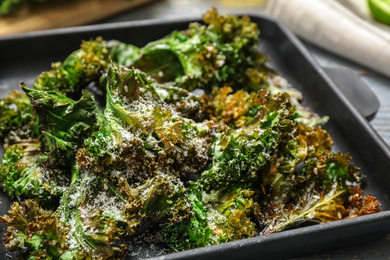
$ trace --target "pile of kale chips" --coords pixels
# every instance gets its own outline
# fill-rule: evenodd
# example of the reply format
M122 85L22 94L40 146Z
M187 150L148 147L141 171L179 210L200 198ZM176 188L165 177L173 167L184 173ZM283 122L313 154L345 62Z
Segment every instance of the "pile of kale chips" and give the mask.
M16 250L27 259L123 259L128 253L130 238L150 223L156 223L162 238L173 252L272 233L298 226L303 223L321 223L363 215L379 211L379 202L369 195L364 197L358 185L362 179L359 169L350 163L350 155L331 152L332 138L318 125L327 121L299 104L301 94L265 65L267 58L258 51L259 29L247 16L220 15L215 8L204 14L204 24L192 23L187 30L174 32L141 48L117 41L106 41L100 38L82 43L81 48L72 53L61 63L53 63L51 71L43 72L36 80L32 89L21 83L22 93L14 91L0 101L0 136L6 151L1 160L0 177L4 192L15 199L8 214L0 219L8 228L4 242L7 249ZM98 104L93 94L86 90L91 88L104 97L103 104Z

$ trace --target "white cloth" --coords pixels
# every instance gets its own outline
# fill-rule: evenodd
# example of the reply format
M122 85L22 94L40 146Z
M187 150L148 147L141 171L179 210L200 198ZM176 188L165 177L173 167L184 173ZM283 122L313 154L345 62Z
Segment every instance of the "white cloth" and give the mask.
M295 33L304 39L330 51L345 57L390 77L390 26L385 25L375 21L371 16L366 0L268 0L267 4L265 8L265 12L281 20Z

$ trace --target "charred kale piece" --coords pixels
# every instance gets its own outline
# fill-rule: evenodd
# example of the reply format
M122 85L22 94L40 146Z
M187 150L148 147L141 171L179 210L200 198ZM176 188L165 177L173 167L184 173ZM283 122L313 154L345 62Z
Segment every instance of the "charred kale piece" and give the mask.
M83 89L91 82L95 82L97 87L103 91L105 90L104 79L100 84L100 79L110 65L110 60L116 64L123 65L128 65L129 61L139 56L139 49L132 45L122 43L118 41L104 41L100 36L94 40L87 41L83 41L80 49L72 53L62 62L53 63L51 71L44 72L39 75L34 84L35 90L55 91L66 96L74 97L78 97Z
M6 97L0 100L0 141L4 141L5 138L9 135L11 131L16 131L22 128L26 128L32 119L31 105L28 97L24 94L15 90L14 90Z
M224 84L232 85L236 88L242 88L242 84L249 81L250 70L257 70L250 76L258 81L257 87L266 82L266 75L272 71L260 66L267 60L257 51L259 29L256 24L250 21L249 17L245 16L241 18L231 15L220 15L216 9L212 7L203 17L205 25L194 23L190 24L189 30L177 31L159 40L150 43L142 48L142 54L132 65L148 73L160 82L171 82L180 87L190 90L197 88L202 88L210 90L212 86L220 86Z

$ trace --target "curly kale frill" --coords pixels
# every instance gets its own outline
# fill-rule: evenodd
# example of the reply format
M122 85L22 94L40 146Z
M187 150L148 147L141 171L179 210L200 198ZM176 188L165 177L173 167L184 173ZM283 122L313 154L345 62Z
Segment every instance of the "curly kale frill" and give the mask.
M53 91L42 91L30 89L23 85L22 88L30 99L34 114L37 116L40 131L43 135L44 142L47 150L52 152L56 150L68 152L57 152L66 160L73 158L76 150L83 144L84 140L99 128L97 116L98 112L98 107L92 94L84 90L80 99L76 101L63 95Z
M72 224L67 241L69 248L61 257L61 259L89 259L92 257L99 257L105 259L120 259L124 256L127 246L120 241L120 237L126 232L126 224L123 212L123 202L107 185L103 180L92 178L86 176L83 178L79 178L67 189L62 198L61 203L58 209L62 221Z
M178 223L171 223L163 224L162 227L164 237L172 251L180 251L200 247L208 246L256 236L257 232L257 224L252 220L258 205L256 201L257 197L256 192L239 188L233 188L221 191L216 190L209 193L202 192L202 188L194 184L189 187L189 196L192 206L193 215L188 219Z
M192 147L190 141L194 138L205 138L208 129L198 127L196 122L179 116L185 112L177 112L174 108L180 109L185 101L172 94L176 92L182 97L186 96L191 102L198 101L191 94L178 89L156 85L141 72L120 67L112 67L108 73L107 104L105 115L107 124L85 141L83 147L77 151L77 169L72 177L72 185L64 194L59 208L67 222L74 223L75 228L70 230L70 235L79 241L70 240L70 250L64 254L82 256L90 253L104 258L121 257L127 246L119 243L118 238L133 235L147 222L180 222L189 217L191 208L186 189L180 177L191 168L180 171L171 160L183 160L191 154L188 150L197 149L206 155L208 150L201 147ZM177 147L177 151L165 154L171 146ZM147 106L151 109L139 113L141 106ZM184 134L195 136L185 140ZM107 238L106 233L113 235ZM192 171L196 170L194 165Z
M264 195L262 208L259 212L259 222L263 228L261 234L267 234L295 227L305 223L311 224L328 222L356 216L363 212L380 212L378 200L373 201L371 196L361 197L362 191L357 185L364 178L357 168L350 161L351 157L347 154L335 153L330 151L331 140L327 132L319 128L302 127L297 132L295 139L290 140L281 152L283 156L273 162L267 173L263 175L262 184ZM313 135L322 136L322 142L313 142ZM303 163L303 169L297 171L299 163Z
M105 81L100 82L102 76L106 71L110 64L110 58L115 64L124 65L128 65L129 61L139 56L139 49L135 46L122 43L118 41L104 41L100 36L94 40L87 41L83 41L80 49L72 53L62 62L53 63L51 71L44 72L39 75L34 84L35 90L55 91L66 96L74 97L78 97L83 89L91 82L95 82L97 87L104 92L105 88Z
M105 113L107 125L84 142L84 147L77 152L77 162L81 172L74 183L75 187L65 193L60 206L67 215L70 222L75 221L76 228L72 234L85 242L81 245L73 244L74 251L91 250L99 255L109 254L109 258L116 254L118 248L121 253L124 245L117 246L114 240L106 240L104 247L98 246L96 239L101 237L104 232L100 226L96 227L94 223L98 220L100 224L111 222L116 224L115 231L115 238L124 235L134 235L138 229L148 222L178 222L188 218L191 208L184 184L180 177L180 173L169 160L170 156L175 160L186 157L182 156L191 146L185 146L185 140L180 137L181 133L172 132L182 129L171 128L167 126L174 125L180 118L179 114L173 119L175 101L170 106L162 102L153 85L143 74L136 70L131 70L121 67L113 67L109 72L109 83L107 87L107 105ZM175 147L180 140L180 145L173 156L169 154L165 155L164 146ZM185 123L183 119L180 124L188 123L185 129L189 130L197 124L191 121ZM139 106L147 106L151 109L139 113ZM162 113L167 113L162 118L158 117ZM81 177L87 173L90 177ZM194 127L194 134L199 134ZM161 125L166 122L167 128ZM99 235L94 230L99 231Z
M289 118L293 115L294 111L291 106L289 98L283 94L271 95L265 90L258 93L256 104L258 106L257 113L253 113L251 120L241 128L235 129L224 128L222 132L214 136L214 140L210 150L214 157L209 168L201 173L198 180L190 183L189 194L192 203L193 215L190 219L178 224L173 223L164 225L163 231L170 247L175 251L210 245L251 237L257 235L257 217L260 208L258 202L259 191L258 186L261 174L275 155L275 151L287 134L291 132L293 124ZM223 121L223 117L214 112L215 120L219 119ZM227 101L230 96L226 96Z
M201 175L198 181L208 190L233 185L240 183L240 185L250 185L258 179L258 175L265 168L275 155L275 152L278 147L291 132L295 124L290 118L294 115L294 110L290 102L288 95L279 93L273 96L266 91L260 91L255 97L256 100L252 106L256 106L256 113L253 113L247 123L243 126L234 130L228 130L218 135L215 135L212 147L213 161L210 168L205 170ZM224 120L224 118L217 109L215 114L220 120ZM233 98L235 94L231 94L230 96L226 96L226 100Z
M32 119L31 105L28 97L24 94L14 90L6 97L0 100L0 139L1 143L7 136L12 135L11 131L17 131L22 128L26 128Z
M259 31L256 24L250 21L249 17L245 16L241 18L231 15L220 15L216 9L212 7L203 17L205 25L194 23L190 24L189 30L177 31L159 40L150 43L141 49L142 55L134 61L132 65L148 73L160 82L172 82L182 88L190 90L201 88L208 90L213 86L220 86L224 84L232 85L236 88L242 88L242 83L247 82L250 86L266 84L268 74L272 74L270 70L262 66L266 60L257 50ZM249 84L249 77L251 77L254 84ZM256 73L249 73L255 69Z
M0 167L1 173L0 177L3 184L3 188L5 193L12 197L23 198L33 198L45 202L50 202L54 199L58 199L62 192L62 187L67 185L69 181L68 177L64 174L63 170L49 167L46 162L47 157L40 152L39 145L34 143L24 146L17 144L9 147L3 156L2 163Z
M123 67L114 67L108 71L109 81L107 93L107 105L105 113L109 130L103 129L85 141L84 148L78 151L77 155L80 166L100 176L114 176L120 172L120 176L126 176L135 180L140 180L155 176L155 172L168 172L178 176L183 176L196 173L206 166L209 159L208 150L211 138L211 122L198 123L185 117L187 111L192 115L192 108L200 107L201 103L193 94L179 89L161 86L149 79L146 75L135 69L127 69ZM176 101L173 97L177 98L180 93L181 99Z
M21 253L27 259L57 259L68 249L67 238L70 228L68 224L60 221L58 213L48 210L43 209L35 200L27 200L20 203L16 202L12 204L8 215L3 216L0 220L7 225L7 230L6 237L4 240L5 248L9 250L23 249Z
M71 179L72 163L68 163L74 161L77 149L81 147L85 138L98 129L97 118L97 106L91 93L84 92L80 100L75 101L58 93L49 91L41 91L29 89L22 83L22 87L30 101L32 109L32 118L31 124L36 125L37 131L41 134L39 139L28 138L16 140L15 143L7 147L7 151L3 157L1 167L1 179L4 184L4 190L11 196L16 196L19 198L34 198L46 202L52 201L52 199L57 199L61 196L63 188L67 186Z

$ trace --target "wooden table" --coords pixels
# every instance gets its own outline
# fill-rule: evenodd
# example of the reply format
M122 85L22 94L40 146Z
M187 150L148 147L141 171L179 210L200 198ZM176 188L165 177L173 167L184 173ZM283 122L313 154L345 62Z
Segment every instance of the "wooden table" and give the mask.
M149 19L173 19L187 17L199 17L211 6L217 7L221 13L228 13L263 12L264 8L264 0L241 0L239 1L229 0L164 0L152 3L144 6L121 14L103 21L103 23ZM371 122L372 126L376 129L382 138L390 145L390 79L375 72L362 67L357 64L330 53L308 43L303 41L305 45L321 66L344 66L360 72L363 80L379 98L381 106L375 118ZM356 260L363 259L390 259L390 235L367 244L320 253L293 259L352 259Z
M82 25L94 22L97 20L109 17L127 10L137 7L155 0L93 0L71 1L59 1L39 3L35 3L35 5L23 5L16 12L9 15L0 17L0 36L4 35L8 35L33 31L68 27Z

